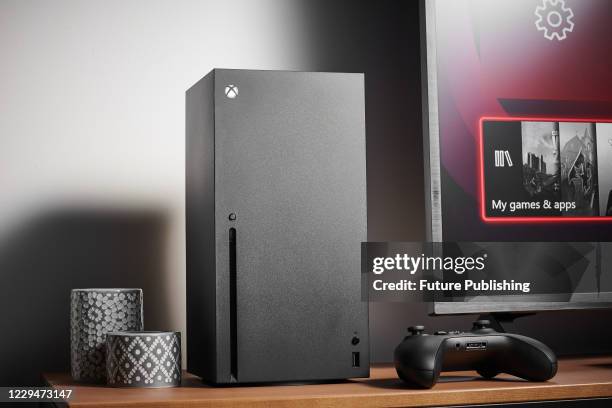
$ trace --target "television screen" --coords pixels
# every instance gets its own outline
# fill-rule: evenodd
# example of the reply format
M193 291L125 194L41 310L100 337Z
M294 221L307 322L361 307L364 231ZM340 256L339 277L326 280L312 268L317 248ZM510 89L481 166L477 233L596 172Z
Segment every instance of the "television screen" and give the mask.
M533 295L504 303L507 297L501 296L492 303L476 298L464 303L437 302L434 312L449 313L587 307L612 301L612 274L606 272L612 265L612 254L608 242L612 241L612 46L612 2L605 0L424 0L423 40L426 107L425 130L429 238L433 241L514 243L519 242L562 243L557 252L561 258L572 243L594 243L573 264L581 278L571 285L576 291L562 298L564 302L535 305L528 300L541 301L559 298ZM521 262L521 276L536 276L542 265ZM546 268L562 263L549 259ZM528 253L522 259L535 259L536 254Z
M446 241L612 241L612 122L612 45L608 40L612 35L612 3L604 0L437 0L433 4L436 29L434 34L438 123L439 169L440 216L441 238Z

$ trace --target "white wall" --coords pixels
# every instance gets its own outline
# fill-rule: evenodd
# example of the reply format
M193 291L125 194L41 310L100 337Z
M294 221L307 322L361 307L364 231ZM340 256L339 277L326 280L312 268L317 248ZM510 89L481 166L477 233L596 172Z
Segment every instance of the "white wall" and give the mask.
M185 330L184 179L184 91L214 67L268 69L299 69L303 63L302 26L299 8L295 1L280 0L168 1L129 0L81 1L58 0L48 1L0 0L0 243L7 242L29 220L50 209L73 208L153 210L164 214L168 224L161 281L153 285L162 289L144 298L146 302L159 302L171 309L165 314L144 316L146 325ZM0 274L17 273L10 270L0 270Z

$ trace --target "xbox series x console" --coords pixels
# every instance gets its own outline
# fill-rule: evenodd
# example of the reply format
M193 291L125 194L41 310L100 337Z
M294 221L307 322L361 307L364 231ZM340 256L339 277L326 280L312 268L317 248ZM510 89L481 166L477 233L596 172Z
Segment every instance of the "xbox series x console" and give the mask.
M187 91L186 106L186 218L187 240L187 328L188 370L209 382L220 384L295 381L315 381L369 376L368 303L361 298L360 245L366 238L366 185L364 87L363 74L239 70L215 69Z

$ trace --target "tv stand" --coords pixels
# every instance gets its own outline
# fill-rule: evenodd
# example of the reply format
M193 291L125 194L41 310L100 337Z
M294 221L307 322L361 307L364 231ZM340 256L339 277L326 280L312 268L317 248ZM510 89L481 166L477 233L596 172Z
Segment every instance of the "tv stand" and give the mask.
M490 320L490 327L496 331L502 333L511 332L515 332L512 330L508 330L508 325L512 326L515 320L522 317L533 315L535 315L535 312L494 312L490 313L481 314L477 320Z
M288 385L282 384L266 386L212 387L202 383L201 379L189 374L184 374L182 387L166 389L116 388L74 383L68 373L44 374L45 382L56 390L73 389L73 395L67 406L73 408L107 408L125 406L133 408L164 407L168 408L203 407L227 407L312 408L369 406L392 407L465 407L481 408L485 406L494 407L531 408L538 407L581 408L610 407L612 403L612 356L560 358L558 374L549 382L528 382L506 375L500 375L496 380L485 380L479 377L476 372L445 372L433 389L415 389L408 386L398 378L395 368L390 364L372 366L370 378L328 383L301 385Z

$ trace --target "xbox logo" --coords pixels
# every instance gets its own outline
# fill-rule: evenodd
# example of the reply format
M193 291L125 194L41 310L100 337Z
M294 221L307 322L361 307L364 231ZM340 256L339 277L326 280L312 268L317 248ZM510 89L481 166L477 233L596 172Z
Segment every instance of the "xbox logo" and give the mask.
M237 97L239 92L238 88L236 85L230 84L225 87L225 94L228 98L233 99Z

